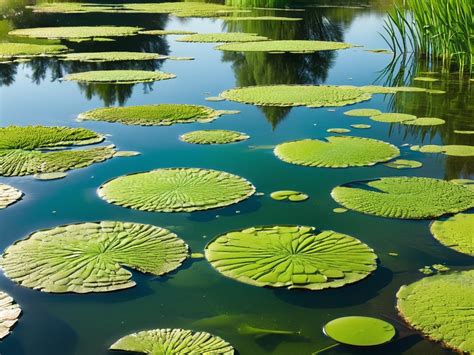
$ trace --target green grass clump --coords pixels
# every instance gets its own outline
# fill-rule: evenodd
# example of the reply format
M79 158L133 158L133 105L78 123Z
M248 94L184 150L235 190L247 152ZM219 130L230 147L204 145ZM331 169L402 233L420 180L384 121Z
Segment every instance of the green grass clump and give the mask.
M215 33L195 34L178 38L177 41L184 42L201 42L205 43L230 42L244 42L263 41L267 41L268 39L267 37L259 36L256 34L250 33L230 32L225 33Z
M68 51L68 47L61 45L44 45L24 43L0 43L0 62L12 61L16 59L25 59L41 56L53 56L61 54Z
M302 40L270 40L272 41L239 43L233 43L221 45L215 48L224 51L247 52L282 52L305 53L313 53L319 51L337 50L350 48L353 45L341 42L318 41Z
M81 72L67 75L62 79L68 81L75 81L93 83L104 83L127 84L150 82L165 80L175 78L176 75L159 71L128 70L99 70L95 71Z
M102 62L125 61L131 61L154 60L165 59L168 57L166 56L154 53L138 52L87 52L85 53L70 53L60 57L61 59L67 61L94 62Z
M131 36L136 35L141 28L137 27L121 26L69 26L65 27L52 27L32 28L18 29L10 31L9 35L24 37L48 39L79 39L101 37L114 37Z

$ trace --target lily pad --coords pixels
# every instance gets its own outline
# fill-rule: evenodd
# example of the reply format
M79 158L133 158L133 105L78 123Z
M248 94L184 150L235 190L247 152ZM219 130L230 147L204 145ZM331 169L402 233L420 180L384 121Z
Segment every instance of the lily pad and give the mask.
M367 129L371 128L371 125L365 124L351 124L350 126L357 129Z
M401 123L407 125L422 126L432 126L441 125L446 123L446 121L442 119L433 117L419 117L413 120L404 121Z
M75 81L93 83L105 83L126 84L130 84L146 82L151 82L165 80L175 78L177 75L158 71L128 70L99 70L95 71L81 72L67 75L62 79L68 81Z
M290 190L281 190L279 191L271 192L270 197L275 200L287 200L293 202L299 202L307 200L309 197L308 195L298 191Z
M197 33L193 31L183 30L145 30L139 32L140 34L149 35L155 35L159 36L170 35L190 35L195 34Z
M407 169L420 168L423 164L420 162L412 160L400 159L398 159L385 164L384 165L391 168L400 169Z
M411 284L402 286L397 294L397 307L401 315L408 324L431 340L440 342L445 346L461 353L474 353L474 330L472 326L472 306L474 302L474 270L455 272L427 277Z
M244 133L239 132L235 131L225 130L200 130L187 133L181 136L181 139L185 142L195 144L225 144L242 141L247 139L250 137Z
M267 41L269 38L252 33L229 32L227 33L215 33L195 34L178 38L176 41L183 42L201 42L206 43L229 42L242 42L263 41Z
M19 305L14 302L13 298L4 292L0 291L0 339L4 338L10 334L10 330L17 322L21 314L21 309Z
M474 130L454 130L454 133L459 134L474 134Z
M53 173L49 173L35 174L34 177L35 179L40 180L55 180L65 178L67 175L67 173L61 172L51 172ZM116 152L114 155L115 156Z
M237 17L221 17L219 18L225 21L301 21L304 19L300 18L292 17L270 16L241 16Z
M216 47L216 49L224 51L245 52L287 52L310 53L321 51L337 50L351 48L351 44L340 42L321 41L299 40L271 40L271 41L236 43L225 44Z
M299 165L317 167L341 168L357 166L370 166L380 162L384 162L399 156L400 152L398 148L388 143L381 141L367 138L347 136L345 137L334 136L327 137L326 141L306 139L298 141L288 142L277 145L274 151L275 155L280 159L288 163Z
M330 128L326 130L328 133L332 133L343 134L351 132L351 130L350 129L342 128Z
M335 213L344 213L348 211L348 209L344 208L334 208L333 211Z
M464 214L460 213L446 219L433 222L430 229L433 236L444 245L457 251L469 255L474 256L474 214Z
M370 117L382 114L383 113L379 110L375 109L354 109L352 110L351 110L344 112L344 115L352 116L357 117Z
M133 61L154 60L165 59L168 57L166 56L154 53L138 52L88 52L84 53L70 53L65 55L60 58L63 60L68 61L91 62L96 62L98 63L103 62L126 61Z
M4 184L0 183L0 209L4 209L20 200L22 198L23 194L21 191L9 185Z
M346 186L338 186L333 189L331 194L334 200L345 207L362 213L391 218L412 219L423 219L436 217L450 213L457 213L474 207L474 191L455 183L431 178L417 177L385 177L375 180L350 183Z
M452 156L467 157L474 156L474 146L462 145L430 145L418 146L416 145L409 148L413 151L418 151L424 153L441 153L445 155Z
M228 277L241 282L261 287L267 286L316 290L341 287L364 279L377 268L376 261L377 257L371 248L353 237L331 231L316 231L314 227L298 226L267 226L265 227L254 227L221 235L208 244L205 249L206 258L216 270Z
M0 176L22 176L35 174L54 173L85 167L97 162L101 162L111 158L115 152L113 145L99 147L80 150L76 149L64 149L69 146L80 146L98 143L103 141L104 137L92 131L81 128L30 126L9 126L0 129ZM50 149L55 151L44 151Z
M210 97L206 97L205 99L206 101L215 102L225 101L225 99L219 96L212 96Z
M111 221L103 221L94 223L84 223L61 226L35 232L27 238L16 243L6 249L0 262L0 266L7 277L23 286L46 292L60 293L69 292L81 293L113 291L132 287L136 285L132 278L132 273L122 266L146 273L161 275L168 273L178 268L188 256L188 246L174 234L165 229L151 225Z
M191 330L177 329L154 329L152 330L142 331L125 336L110 346L110 350L120 350L153 355L164 354L205 354L209 355L213 354L234 355L234 348L227 342L221 338L205 332L196 332Z
M34 38L53 39L76 39L83 38L106 37L113 37L132 36L137 34L142 29L138 27L120 26L68 26L66 27L46 27L34 28L16 29L9 32L9 35Z
M114 122L130 125L141 125L145 126L160 125L170 125L178 123L188 123L197 122L204 123L213 121L223 114L233 114L238 112L224 111L218 111L205 106L181 104L160 104L156 105L131 106L123 107L111 107L94 109L78 115L78 119L83 120L104 121L114 123Z
M414 81L429 82L436 82L440 81L439 79L431 77L417 77L413 78Z
M64 53L68 51L68 47L61 45L45 45L25 43L0 43L0 62L11 61L19 59L27 59L36 57L47 56L53 56L58 55Z
M358 87L350 86L324 86L302 85L271 85L269 86L254 86L230 89L223 92L220 95L228 100L233 101L263 106L279 106L283 107L298 106L318 107L333 106L344 106L371 99L371 95Z
M349 316L335 319L329 322L324 326L323 330L325 334L337 342L348 345L357 346L375 346L387 343L393 339L396 333L395 328L390 323L376 318L359 316Z
M373 116L371 116L370 119L378 122L393 123L400 123L400 122L404 123L407 121L413 121L417 119L417 117L413 115L400 113L384 113Z
M140 155L142 153L135 151L117 151L116 153L115 151L114 157L131 157Z
M394 87L390 87L373 85L369 85L367 86L362 86L361 89L362 89L368 93L373 94L395 94L404 92L415 93L428 92L428 89L424 88L416 87L402 86Z
M110 203L126 207L145 211L166 212L189 212L223 207L237 203L251 197L255 192L255 187L249 182L241 177L220 171L194 168L169 168L154 170L147 172L121 176L106 183L98 189L99 196Z

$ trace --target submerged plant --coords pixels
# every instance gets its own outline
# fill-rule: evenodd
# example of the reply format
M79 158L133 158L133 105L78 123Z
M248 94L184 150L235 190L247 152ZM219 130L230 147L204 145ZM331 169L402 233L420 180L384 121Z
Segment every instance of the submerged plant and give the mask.
M0 339L4 338L10 334L10 330L17 322L22 312L20 306L14 302L13 298L4 292L0 291Z
M340 42L319 41L301 40L269 40L271 41L254 42L234 43L224 44L218 46L215 48L223 51L244 52L258 52L283 53L287 52L296 53L312 53L320 51L337 50L351 48L351 44Z
M198 130L200 131L195 131L184 134L180 138L185 142L193 144L225 144L242 141L247 139L250 137L243 133L235 131L225 130Z
M474 214L466 214L460 213L446 219L433 222L430 229L432 234L439 242L448 247L462 253L469 255L474 256Z
M158 71L128 70L99 70L95 71L81 72L67 75L62 79L68 81L75 81L93 83L104 83L127 84L141 83L165 80L175 78L177 75Z
M21 199L23 195L23 193L15 188L11 186L4 184L0 183L0 209L3 209L15 203Z

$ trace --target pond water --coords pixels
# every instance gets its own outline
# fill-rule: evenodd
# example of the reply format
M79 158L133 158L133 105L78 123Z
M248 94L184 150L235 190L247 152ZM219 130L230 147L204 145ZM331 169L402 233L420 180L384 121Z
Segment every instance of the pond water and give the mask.
M405 144L474 144L474 136L455 134L453 130L474 130L474 103L469 80L459 80L458 75L446 75L436 83L412 82L419 72L432 69L410 57L393 60L392 55L365 51L387 47L381 37L386 5L380 1L365 1L355 8L353 2L339 2L346 7L316 7L317 2L290 5L298 8L309 5L304 12L253 10L256 15L304 17L302 22L269 21L225 22L219 19L185 18L154 14L32 14L21 1L0 1L5 18L0 21L0 41L8 39L6 33L13 28L71 25L120 25L212 32L236 31L254 33L276 39L312 39L342 41L363 46L345 50L303 55L299 54L226 53L213 49L214 44L176 42L177 36L141 36L121 38L114 42L88 42L71 44L73 51L144 51L176 56L195 56L195 61L158 61L92 64L39 59L24 63L0 64L0 125L61 125L88 128L106 135L119 149L139 151L141 156L114 159L69 173L66 179L46 182L29 178L0 178L0 182L9 184L25 192L22 201L0 212L0 250L36 230L82 221L117 220L152 224L170 229L186 241L194 252L200 252L213 237L228 231L257 225L284 224L310 225L322 230L333 230L356 237L373 248L379 257L378 269L365 280L339 289L319 291L289 290L253 287L221 276L204 260L189 261L179 270L163 278L134 273L137 287L117 292L97 294L46 294L16 285L1 274L0 288L11 295L22 306L23 314L12 334L0 343L0 354L30 355L109 354L107 347L120 337L138 330L154 328L189 328L209 331L226 339L242 354L309 354L334 343L322 333L321 326L334 318L351 315L375 316L389 321L398 329L397 339L384 347L373 349L357 349L341 346L326 350L324 354L442 354L450 352L405 327L394 306L398 287L423 277L418 268L440 262L456 270L467 269L473 259L443 246L430 235L428 221L386 219L353 212L337 214L332 211L339 205L328 194L334 186L348 182L387 176L421 176L448 179L474 177L474 159L413 152ZM203 167L235 173L249 180L264 194L226 208L194 213L156 213L136 211L109 204L97 197L96 190L101 183L120 175L163 167ZM402 126L342 115L348 108L264 108L232 102L209 102L204 99L236 86L279 84L324 84L340 85L412 85L445 90L443 95L408 93L393 95L375 95L370 101L354 105L350 108L369 108L444 118L447 124L434 127ZM401 147L401 158L420 161L424 166L418 169L397 170L382 166L340 169L312 168L286 164L273 155L272 146L284 141L331 136L325 129L337 127L347 128L356 123L372 124L371 129L352 129L351 135L381 139ZM74 120L80 112L103 106L153 104L158 103L183 103L207 105L217 109L240 110L241 114L222 117L211 123L182 124L166 127L142 127L96 122L78 122ZM176 74L176 79L150 84L122 85L89 85L57 80L68 73L97 69L119 69L159 70ZM234 129L246 133L252 138L235 144L203 146L184 143L177 137L194 129ZM303 203L288 203L271 200L269 193L284 189L300 190L311 196ZM301 331L297 336L239 334L239 323L269 329Z

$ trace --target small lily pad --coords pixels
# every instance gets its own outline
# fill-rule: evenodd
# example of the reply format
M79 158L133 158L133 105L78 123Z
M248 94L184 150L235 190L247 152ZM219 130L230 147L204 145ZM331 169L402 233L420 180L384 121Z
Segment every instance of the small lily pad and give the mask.
M4 184L0 183L0 209L4 209L20 200L22 198L23 194L21 191L9 185Z
M409 148L413 151L418 151L424 153L441 153L445 155L452 156L467 157L474 156L474 146L462 145L430 145L418 146L416 145Z
M215 33L195 34L178 38L176 41L183 42L197 42L208 43L231 42L245 42L262 41L266 41L269 39L263 36L259 36L253 33L229 32L223 33Z
M474 130L454 130L454 133L459 134L474 134Z
M206 101L215 102L225 101L225 99L219 96L215 96L211 97L206 97L205 99Z
M180 137L184 142L195 144L226 144L245 140L250 137L244 133L239 132L235 131L225 130L200 130L191 132L185 134Z
M66 27L48 27L34 28L16 29L9 32L9 35L25 37L51 39L76 39L83 38L106 37L114 37L131 36L136 35L141 28L137 27L121 26L68 26Z
M67 176L67 173L63 172L50 172L52 173L48 173L36 174L35 173L34 178L38 180L56 180L64 178ZM116 152L114 155L115 156Z
M365 124L351 124L350 126L357 129L367 129L371 128L371 125Z
M308 195L298 191L288 190L281 190L279 191L271 192L270 197L275 200L287 200L293 202L299 202L307 200L309 197Z
M301 21L304 19L300 18L292 17L270 16L241 16L237 17L221 17L219 18L225 21Z
M359 316L349 316L335 319L329 322L324 326L323 330L325 334L337 342L348 345L357 346L375 346L387 343L393 339L396 333L395 329L390 323L376 318Z
M436 82L440 81L439 79L431 77L417 77L413 78L414 81L429 82Z
M297 54L312 53L320 51L337 50L351 48L351 44L340 42L321 41L299 40L271 40L269 41L238 43L231 43L217 46L216 49L224 51L243 52L272 52L287 53L289 52Z
M60 45L45 45L25 43L0 43L0 62L7 61L11 61L19 59L28 59L36 57L50 56L54 56L59 55L68 51L69 50L66 46Z
M344 115L352 116L357 117L370 117L382 114L383 113L379 110L375 109L354 109L352 110L351 110L344 112Z
M334 133L343 134L348 133L352 130L344 128L343 128L330 128L326 130L329 133Z
M460 213L446 219L433 222L430 229L433 236L444 245L459 252L469 255L474 256L474 214L466 214Z
M334 208L333 211L335 213L344 213L348 211L348 209L344 208Z
M10 334L10 330L17 322L22 312L20 306L14 302L13 298L4 292L0 291L0 339L4 338Z
M134 333L121 338L110 347L111 350L120 350L153 355L166 354L199 354L234 355L234 349L229 343L218 337L205 332L196 332L191 330L177 329L154 329Z
M425 93L428 91L426 88L414 87L402 86L394 87L390 87L373 85L369 85L367 86L362 86L361 89L362 89L368 93L373 94L394 94L406 92L411 93Z
M398 123L408 121L413 121L418 118L417 117L413 115L400 113L384 113L373 116L371 116L370 119L378 122L393 123Z
M407 169L420 168L423 164L420 162L412 160L400 159L398 159L385 164L384 165L391 168L400 169Z
M142 153L135 151L117 151L116 153L115 151L114 157L131 157L140 155Z
M143 31L139 31L140 34L149 35L155 35L159 36L170 35L190 35L195 34L197 33L193 31L183 30L145 30Z
M135 61L152 60L165 59L168 57L166 56L154 53L138 52L88 52L84 53L70 53L65 55L60 58L63 60L68 61L91 62L103 62L126 61Z
M159 71L128 70L98 70L96 71L81 72L67 75L62 79L68 81L75 81L91 83L105 83L126 84L130 84L146 82L151 82L165 80L175 78L176 75Z
M432 126L441 125L446 123L446 121L442 119L433 117L419 117L413 120L404 121L401 123L407 125L422 126Z

